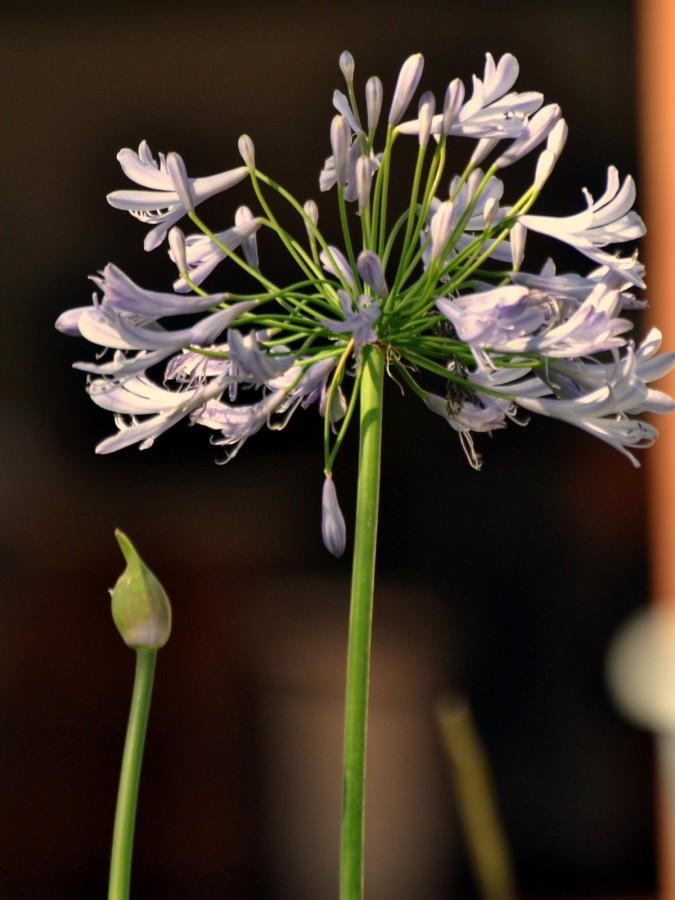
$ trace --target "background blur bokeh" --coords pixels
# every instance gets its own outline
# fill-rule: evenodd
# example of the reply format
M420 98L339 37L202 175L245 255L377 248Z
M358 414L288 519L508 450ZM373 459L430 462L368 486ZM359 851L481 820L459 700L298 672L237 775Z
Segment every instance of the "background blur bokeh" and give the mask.
M89 346L56 333L52 324L62 309L88 303L93 288L86 278L111 260L147 287L164 290L174 275L164 250L142 251L143 226L105 204L105 193L126 186L115 153L146 138L154 151L179 150L193 175L207 175L238 164L236 140L243 131L253 136L259 166L299 195L332 210L332 197L319 197L317 175L329 148L332 91L342 86L337 56L348 48L356 59L358 81L379 73L389 98L400 64L413 51L426 55L424 86L441 99L449 79L482 72L485 51L514 53L522 64L519 85L560 103L570 126L569 142L537 210L560 214L580 210L582 185L601 193L608 163L636 175L633 4L625 0L414 3L226 4L206 0L193 10L169 0L86 13L44 4L15 5L0 22L0 171L2 179L3 404L0 527L0 898L90 898L104 896L115 791L134 662L109 620L107 591L123 567L112 530L125 529L169 590L174 606L175 632L160 656L140 801L135 879L138 898L329 898L335 896L342 665L346 638L348 561L329 558L320 540L321 426L315 411L296 416L285 432L257 434L229 467L216 467L218 452L199 431L179 426L146 451L97 458L93 446L113 430L112 418L89 402L73 360L92 357ZM467 695L489 756L522 891L529 897L645 896L654 890L652 762L650 740L621 719L608 700L603 674L606 646L626 614L646 601L643 475L612 450L555 422L535 421L480 442L486 465L479 475L467 466L454 432L391 384L386 400L378 598L376 602L369 851L371 900L472 896L473 887L431 710L438 693L454 689ZM353 512L354 441L341 452L335 476L347 521ZM228 226L244 189L217 198L203 211L216 228ZM504 176L512 191L528 183L534 160L526 160ZM551 246L562 270L585 262ZM543 262L541 245L531 241L529 267Z

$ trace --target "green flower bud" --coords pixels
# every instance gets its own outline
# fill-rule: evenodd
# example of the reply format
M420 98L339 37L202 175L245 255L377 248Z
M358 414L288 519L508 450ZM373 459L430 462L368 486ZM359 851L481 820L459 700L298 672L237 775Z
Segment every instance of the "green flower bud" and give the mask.
M117 528L115 536L127 563L126 568L111 591L111 606L113 619L117 628L126 644L133 649L158 649L168 642L171 628L171 608L167 594L157 578L143 562L128 537Z

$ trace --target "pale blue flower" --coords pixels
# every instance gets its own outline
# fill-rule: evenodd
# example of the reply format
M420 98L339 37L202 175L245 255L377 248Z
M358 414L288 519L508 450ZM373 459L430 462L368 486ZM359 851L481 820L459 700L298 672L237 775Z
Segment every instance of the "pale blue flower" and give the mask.
M561 108L556 104L550 104L540 109L526 124L519 135L511 144L494 162L494 166L499 169L510 165L521 159L546 139L560 119L561 115Z
M509 342L508 347L510 353L534 353L551 358L584 357L623 346L626 340L620 336L632 328L632 322L615 316L621 306L620 289L626 284L617 282L612 272L606 280L598 283L581 305L565 320L538 335Z
M585 300L591 292L608 273L607 267L599 267L585 276L575 273L557 274L554 261L549 258L544 264L539 274L523 272L510 272L510 278L515 283L527 286L533 299L543 303L550 299L569 304ZM634 293L622 289L619 293L622 310L644 309L647 302L636 297Z
M353 141L348 149L344 186L344 197L347 202L354 202L359 196L359 186L357 178L357 167L362 155L362 147L360 141ZM337 182L337 176L334 156L330 156L326 161L319 178L319 185L322 192L330 190ZM371 177L380 165L380 154L375 155L372 151L369 156L371 172Z
M152 322L148 325L138 324L104 304L99 308L104 320L98 323L94 317L83 316L80 321L80 331L89 340L104 346L136 350L163 350L174 352L191 345L208 347L244 312L253 308L258 304L255 300L241 302L225 309L221 309L201 319L194 325L181 329L169 331Z
M637 407L631 408L631 412L667 412L672 409L673 399L661 391L646 386L650 383L666 375L675 365L675 351L658 353L662 342L661 332L656 328L651 328L632 354L634 359L634 378L639 380L645 389L641 393L642 399ZM560 395L576 396L580 392L593 390L607 385L617 378L617 359L615 355L611 362L602 362L596 359L587 360L579 359L554 361L549 368L552 382L557 385Z
M338 297L344 317L344 321L338 321L322 319L321 324L335 334L345 333L352 334L356 354L364 344L375 343L377 339L377 334L373 327L380 316L381 310L380 304L368 295L360 295L358 299L358 310L354 309L352 298L346 291L338 290Z
M615 316L621 306L620 289L625 286L611 272L605 280L597 283L581 305L566 313L564 308L555 308L550 304L542 303L523 286L509 285L473 295L464 295L453 301L439 299L436 303L438 308L451 322L459 337L469 345L481 367L490 366L488 358L482 351L488 348L494 352L517 354L534 354L552 359L582 357L623 346L626 340L621 335L632 328L632 322Z
M325 388L328 377L337 364L337 357L326 357L315 362L304 368L297 363L281 374L270 379L267 383L270 389L288 388L288 405L298 400L303 409L320 400L322 393ZM285 411L283 405L281 411Z
M107 195L108 202L115 208L125 210L144 222L155 226L146 236L144 244L146 250L152 250L161 243L169 229L186 213L186 207L167 168L166 159L163 154L159 154L159 163L153 158L147 142L142 141L137 153L125 147L117 156L125 175L147 190L120 190ZM243 180L248 175L248 168L243 166L204 178L186 179L189 190L189 204L191 208L212 196L228 189ZM182 196L185 200L183 185L179 184ZM174 175L181 170L179 165L174 171Z
M98 406L116 413L115 420L120 430L117 434L101 442L95 449L98 454L107 454L134 444L140 444L140 449L148 449L156 438L178 422L201 408L211 399L221 395L226 386L225 379L192 389L175 392L160 387L144 377L130 378L122 383L100 379L91 382L87 390L91 398ZM137 416L149 416L138 422Z
M215 234L218 244L206 235L190 235L185 238L185 253L190 281L199 286L221 261L228 256L227 250L233 251L242 246L245 254L257 267L257 250L255 242L255 234L262 224L262 219L253 217L247 207L240 207L237 212L239 219L233 227ZM174 282L174 289L179 292L186 292L192 289L182 276ZM175 261L174 252L170 251L171 258ZM248 211L242 214L242 208Z
M101 273L90 278L102 292L104 305L122 313L148 320L155 320L166 316L183 315L206 311L219 306L227 299L227 294L219 293L201 296L193 295L186 297L173 293L152 291L140 287L120 269L112 263L105 266Z
M453 411L447 397L442 397L432 393L427 393L424 398L424 402L430 410L446 419L451 426L457 431L489 432L506 427L506 410L513 405L511 401L505 398L499 398L485 394L481 395L480 402L477 393L474 400L464 400L459 410Z
M351 142L351 131L358 135L363 133L361 126L354 114L348 98L342 91L335 90L333 96L333 105L340 115L346 120L351 130L346 130L347 143ZM336 122L333 119L333 124Z
M246 440L266 425L270 425L272 415L278 411L286 398L288 392L284 387L268 394L256 403L236 406L226 404L219 400L211 400L202 406L193 414L192 419L195 423L204 425L221 433L212 437L212 444L229 447L225 461L229 461L236 456Z
M530 230L553 237L574 247L597 264L605 266L638 287L644 288L642 267L634 257L628 258L617 257L600 249L611 244L635 240L643 236L646 230L641 218L631 208L635 200L635 184L629 175L620 186L617 169L611 165L608 169L607 186L604 193L596 202L587 190L583 190L587 203L587 209L575 215L564 217L540 216L528 214L520 216L519 221Z
M287 371L295 363L295 358L289 354L286 348L277 348L274 353L263 350L260 346L255 334L243 335L238 329L230 328L227 336L228 348L228 357L242 377L242 380L257 386L262 386Z
M617 360L606 384L596 389L570 398L546 397L516 397L516 403L526 410L559 419L582 429L610 444L625 455L636 467L640 463L628 448L643 449L653 444L659 432L649 423L631 418L630 414L640 413L648 401L648 390L644 382L638 375L633 347L629 345L628 351L622 360ZM675 410L675 403L671 400L670 411Z
M330 274L339 279L349 287L354 287L354 274L348 261L343 253L337 247L330 245L327 251L321 251L319 258L324 269Z
M357 262L357 269L364 282L369 285L375 294L384 299L388 296L389 290L379 256L373 250L364 250L359 255Z
M464 395L460 401L450 396L444 398L432 393L426 393L423 398L426 406L435 413L443 417L458 434L462 448L470 465L477 470L482 469L482 460L480 454L476 451L473 439L473 433L487 433L506 427L506 415L510 416L513 404L510 400L486 395L470 394L469 398ZM453 389L450 385L448 390L451 396Z
M450 190L451 201L441 201L437 198L433 198L429 210L427 221L420 235L423 251L423 264L427 268L432 258L440 258L439 254L443 253L443 263L449 262L456 254L475 242L478 235L484 232L489 225L495 224L503 219L506 213L506 208L498 204L503 190L503 184L498 178L491 178L481 194L480 202L476 202L473 212L465 223L463 232L457 236L454 245L450 246L447 242L457 222L462 216L467 206L475 201L473 190L482 179L483 171L477 168L464 185L454 190L457 179L453 179ZM487 237L482 240L476 251L489 250L489 258L511 263L513 259L510 236L498 243ZM432 233L432 223L436 237L434 241ZM436 223L433 219L440 214Z
M113 359L101 363L77 362L73 364L73 368L85 372L112 379L118 383L124 382L131 376L146 372L154 366L166 359L170 352L163 350L153 351L140 351L130 357L120 350L114 352Z
M483 80L473 76L473 92L471 97L453 117L450 109L432 118L431 133L497 140L518 137L527 124L528 117L539 109L544 98L539 92L508 93L515 82L519 71L518 63L511 54L503 55L496 66L492 55L487 53ZM399 124L398 131L405 134L418 134L420 125L419 119ZM458 105L459 87L455 86L451 100L452 106Z
M528 289L517 285L508 285L480 293L463 295L453 301L442 298L436 300L436 307L452 324L458 336L473 349L492 348L500 352L510 346L514 339L531 334L541 327L548 317L546 309L539 306L533 306L528 303Z

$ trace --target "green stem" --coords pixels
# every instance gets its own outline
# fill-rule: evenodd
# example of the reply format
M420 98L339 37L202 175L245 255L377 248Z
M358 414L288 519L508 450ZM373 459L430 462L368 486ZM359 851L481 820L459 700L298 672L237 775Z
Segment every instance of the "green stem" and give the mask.
M130 887L131 866L137 801L141 767L157 654L157 650L141 648L136 651L136 667L132 698L118 791L111 860L108 900L128 900Z
M343 797L340 867L340 900L363 900L363 866L366 730L373 598L379 493L384 359L379 348L371 345L363 348L363 372L360 389L360 448L348 647L344 742Z

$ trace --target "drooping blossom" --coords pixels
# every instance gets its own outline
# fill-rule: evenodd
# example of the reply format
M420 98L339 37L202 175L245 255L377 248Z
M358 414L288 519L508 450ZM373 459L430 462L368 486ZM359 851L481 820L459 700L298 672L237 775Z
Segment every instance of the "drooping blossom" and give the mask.
M519 221L528 229L557 239L573 247L597 264L612 270L637 287L644 288L643 269L636 257L618 257L602 249L608 245L637 240L645 234L646 229L642 220L632 208L637 194L632 176L627 176L621 186L617 168L609 166L607 177L607 188L596 202L587 190L583 189L588 209L575 215L564 217L540 216L528 214L520 217Z

